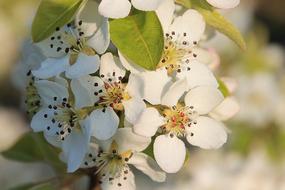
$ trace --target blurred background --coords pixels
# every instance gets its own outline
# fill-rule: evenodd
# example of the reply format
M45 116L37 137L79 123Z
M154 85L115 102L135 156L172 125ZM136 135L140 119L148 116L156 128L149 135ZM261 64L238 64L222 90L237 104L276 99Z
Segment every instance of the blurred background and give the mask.
M139 190L157 189L162 190L174 189L183 190L285 190L285 74L285 37L285 0L242 0L241 5L236 9L223 12L242 32L246 40L248 48L245 52L240 51L231 41L221 34L217 34L202 46L215 48L221 56L217 75L222 77L231 84L233 92L240 104L240 113L227 123L230 133L228 142L221 150L199 150L191 147L189 164L185 165L183 170L177 174L169 176L165 184L155 184L142 175L138 174L137 181ZM29 37L29 29L39 1L35 0L0 0L0 124L0 151L8 150L23 134L29 131L28 120L21 108L23 100L22 95L24 89L20 63L22 47L24 43ZM1 189L8 189L24 183L43 181L53 176L53 170L43 163L23 163L7 160L0 155L0 183Z

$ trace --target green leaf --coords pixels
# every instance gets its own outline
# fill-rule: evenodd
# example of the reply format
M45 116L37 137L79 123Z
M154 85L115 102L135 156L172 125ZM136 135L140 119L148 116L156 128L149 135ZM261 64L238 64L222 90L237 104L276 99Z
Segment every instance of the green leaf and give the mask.
M127 17L122 19L117 19L110 22L110 28L111 40L124 56L132 62L146 69L150 70L154 70L159 62L161 58L163 50L164 45L164 41L163 32L161 25L157 16L155 12L144 12L138 11L138 13Z
M36 133L31 132L26 134L15 144L15 145L8 150L1 153L5 158L17 161L24 162L45 162L53 166L55 169L63 171L65 169L63 163L59 160L58 155L59 151L47 143L42 134Z
M50 183L39 183L41 184L37 183L29 183L31 184L27 184L11 188L9 189L12 190L53 190L55 189L54 185L53 185Z
M218 83L219 85L218 89L220 90L224 97L227 97L231 95L229 94L231 94L229 90L225 84L222 80L218 79Z
M76 12L79 8L83 0L42 0L40 4L32 25L32 37L34 42L38 42L43 40L48 37L54 32L57 27L62 27L62 26L70 21Z
M144 153L150 157L155 160L153 151L153 147L154 141L156 137L155 135L153 138L152 136L152 141L149 145L143 152Z
M191 8L195 9L202 14L207 24L222 33L229 37L232 40L243 50L247 49L246 48L246 44L241 33L240 32L233 24L224 17L209 4L204 0L176 0L176 3L180 4L187 8Z

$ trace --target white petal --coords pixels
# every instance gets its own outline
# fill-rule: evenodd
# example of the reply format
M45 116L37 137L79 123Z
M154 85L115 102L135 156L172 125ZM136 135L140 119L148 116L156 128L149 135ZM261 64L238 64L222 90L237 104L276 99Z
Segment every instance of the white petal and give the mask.
M39 80L35 82L35 85L39 94L41 98L41 101L46 105L58 105L62 103L63 99L64 98L68 99L69 95L68 91L66 87L58 83L46 80Z
M183 141L182 141L175 136L171 137L168 133L168 135L161 135L156 138L154 144L154 155L156 160L158 164L165 172L170 173L175 173L179 171L183 165L185 160L186 153L186 149Z
M63 72L69 68L69 56L65 56L62 58L57 58L59 59L53 58L49 58L45 60L41 63L41 67L39 69L35 70L32 71L33 75L38 78L45 79L55 76Z
M88 39L87 43L90 47L94 48L94 49L98 54L102 54L106 51L109 46L110 42L109 24L109 22L107 18L104 18L102 22L102 23L101 27L97 30L95 34L92 38Z
M71 82L71 87L73 94L74 92L75 100L75 107L78 108L86 107L94 105L94 104L99 100L101 89L103 93L104 83L99 77L93 77L89 75L77 79L73 79Z
M34 132L39 132L44 131L47 135L51 135L51 136L55 135L57 127L57 123L53 123L51 120L53 119L51 119L53 115L53 110L47 108L43 108L34 115L31 122L31 128L32 128Z
M44 136L47 141L47 142L56 147L61 148L62 144L62 142L58 137L53 135L49 135L46 133L44 133Z
M100 14L106 17L111 18L122 18L128 16L129 13L131 9L131 3L127 0L102 0L102 1L99 6L99 10Z
M177 78L180 79L187 78L188 86L189 89L199 86L207 85L210 86L218 87L218 83L215 77L209 68L205 65L195 61L193 61L187 66L191 69L189 71L185 71L177 74Z
M147 70L137 65L129 60L125 57L123 55L120 51L118 51L119 57L120 60L125 69L129 71L134 74L139 73L146 71L147 71Z
M131 158L128 163L134 165L137 169L141 171L145 174L149 176L153 181L160 182L164 182L166 178L166 174L160 170L155 161L151 158L145 154L141 153L134 153L134 154Z
M226 97L223 102L214 109L210 114L210 116L217 120L224 121L229 119L235 115L240 109L240 107L237 100L233 97Z
M83 133L82 131L74 130L73 130L71 134L63 141L62 146L63 151L66 158L67 158L67 162L68 172L73 172L79 168L83 160L88 149L88 146L90 138L90 133Z
M221 103L224 99L223 95L222 94L219 90L214 87L208 86L201 86L193 89L188 92L185 97L185 104L189 107L193 106L194 110L196 111L201 115L209 113L211 111Z
M207 117L202 116L198 117L196 121L197 123L190 126L192 127L187 128L187 134L188 132L187 138L188 142L193 145L198 146L205 149L215 149L219 148L226 142L227 138L227 134L225 130L224 126L222 123L208 117Z
M165 33L166 32L167 32L172 22L172 21L174 14L175 8L175 4L173 0L164 0L160 5L156 11L156 13L161 23L162 27Z
M126 101L123 102L124 109L125 113L125 119L129 122L133 124L136 122L146 107L146 106L143 100L139 98L131 98L130 100Z
M66 71L66 76L71 79L76 78L95 73L99 68L100 62L99 56L98 55L92 56L88 56L83 54L79 54L78 58L76 62L76 63L69 67Z
M143 136L150 137L154 136L158 128L164 124L165 123L164 119L155 108L150 108L152 107L145 109L138 120L134 125L133 128L135 133L136 133Z
M37 45L41 50L43 54L47 57L52 58L59 58L65 56L66 54L64 50L65 50L65 48L69 47L69 44L68 44L63 41L63 45L61 42L63 40L57 40L58 35L59 36L63 36L61 35L65 30L65 26L63 27L61 27L59 31L54 31L54 33L50 36L44 40L38 43L36 43L36 47ZM56 48L60 47L61 49L60 51L56 51L59 50Z
M175 18L175 19L169 30L170 32L172 31L176 31L177 34L176 37L179 33L181 36L185 33L189 34L186 37L187 41L191 43L192 46L193 42L198 42L201 38L205 30L206 25L202 15L198 12L196 10L190 9L189 10L185 12L182 16Z
M89 143L89 147L84 159L82 163L81 164L80 168L86 168L95 167L96 163L95 161L94 163L94 158L95 160L100 150L98 144L97 144L93 142L91 143Z
M105 190L135 190L136 188L135 181L135 177L133 173L130 169L127 169L128 173L126 174L123 172L127 170L122 170L122 173L117 175L121 177L115 178L110 182L109 179L111 176L113 179L113 176L106 175L106 176L99 180L102 182L101 187L100 189ZM125 177L126 177L126 180L122 179Z
M85 5L79 10L77 15L76 16L76 23L79 23L77 22L82 21L82 23L80 27L82 31L83 31L85 36L89 37L93 35L102 25L104 21L105 18L99 14L98 9L99 3L95 1L87 1Z
M126 71L123 66L122 66L118 57L115 57L111 54L113 53L105 53L101 58L100 75L103 80L107 82L111 82L118 81L125 76Z
M224 9L228 9L233 8L239 5L240 1L241 0L207 0L208 3L217 8Z
M171 106L175 106L178 102L181 97L187 89L188 84L186 79L182 79L177 81L172 85L171 86L163 96L162 99L162 105Z
M152 11L157 9L162 1L163 0L131 0L133 6L137 9L145 11Z
M151 138L141 136L134 133L131 128L120 128L112 139L119 145L118 150L120 152L124 152L129 150L134 151L140 152L147 148L151 142Z
M108 107L103 109L98 109L92 112L90 116L90 117L92 121L93 132L93 136L100 140L106 140L110 138L115 134L119 124L119 119L115 112L114 112L112 108Z
M144 99L151 103L152 104L160 104L161 102L162 95L166 89L171 79L168 75L166 70L162 69L161 70L153 71L149 71L141 73L142 78L144 82Z
M68 81L64 78L61 76L59 75L57 76L53 78L52 77L52 81L53 81L65 87L66 88L70 87L69 86Z
M213 49L204 49L199 47L195 47L194 49L193 47L192 54L195 55L193 54L197 55L191 59L193 60L193 59L208 66L212 71L216 69L220 64L220 58L216 51Z
M127 87L126 85L126 90L128 94L132 97L139 98L143 97L143 81L141 77L139 75L131 73L129 77Z

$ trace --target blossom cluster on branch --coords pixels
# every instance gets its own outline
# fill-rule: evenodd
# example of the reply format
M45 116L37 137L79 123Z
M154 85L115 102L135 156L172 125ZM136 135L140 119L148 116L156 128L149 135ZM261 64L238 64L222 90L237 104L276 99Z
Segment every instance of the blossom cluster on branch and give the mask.
M232 94L232 85L229 80L217 79L213 72L219 64L219 59L214 50L203 47L200 42L205 40L206 23L204 17L195 9L188 9L178 13L174 0L104 0L100 2L89 0L81 5L71 21L62 26L57 26L50 35L41 41L27 45L24 50L22 69L27 74L23 81L27 84L25 101L28 114L32 117L31 126L34 132L43 132L44 136L49 143L61 150L60 159L66 163L68 172L74 172L80 168L95 168L95 173L99 178L102 189L135 189L134 175L132 171L131 165L144 173L156 182L164 182L167 173L175 173L179 171L186 160L188 143L204 149L215 149L221 147L227 140L227 130L223 122L233 116L240 109ZM134 34L132 33L121 36L122 44L115 37L117 28L113 29L114 23L129 18L127 28L133 23L137 27L133 27L133 31L140 34L131 43L124 39ZM206 5L218 8L232 8L238 5L239 0L208 0ZM151 66L139 64L133 58L135 53L140 54L156 64ZM162 30L162 43L149 41L155 32ZM149 17L158 19L158 26L148 22ZM138 48L141 52L129 53L131 48ZM158 51L159 57L156 63L153 51ZM145 11L152 14L140 17ZM159 54L160 44L162 48Z

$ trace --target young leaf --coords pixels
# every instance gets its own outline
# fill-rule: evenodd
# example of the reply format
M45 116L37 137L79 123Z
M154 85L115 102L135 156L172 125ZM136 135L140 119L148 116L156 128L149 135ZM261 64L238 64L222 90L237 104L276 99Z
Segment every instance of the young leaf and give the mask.
M224 17L209 4L204 0L176 0L176 3L180 4L185 7L187 8L191 8L195 9L200 12L203 16L207 24L229 37L232 40L243 50L247 49L246 48L246 44L242 36L242 35L236 27L229 21Z
M59 170L63 170L64 169L63 165L59 159L58 158L58 152L55 148L48 144L42 135L37 133L30 132L30 133L25 134L15 145L8 150L1 153L5 158L17 161L24 162L36 162L41 161L50 164Z
M164 44L163 31L161 25L157 16L155 12L143 12L139 11L138 13L127 17L122 19L117 19L110 22L110 29L111 39L117 48L121 51L124 56L136 64L146 69L150 70L154 70L159 62L162 55Z
M218 89L220 90L224 97L227 97L231 95L230 91L229 90L225 84L222 80L218 79L218 83L219 85Z
M34 42L38 42L43 40L48 37L54 32L57 27L61 27L65 24L70 21L76 12L79 8L83 0L42 0L40 4L32 25L32 37Z
M50 183L34 183L36 184L31 183L29 184L27 184L11 188L10 190L53 190L55 189L54 185L53 185Z

